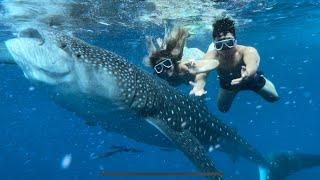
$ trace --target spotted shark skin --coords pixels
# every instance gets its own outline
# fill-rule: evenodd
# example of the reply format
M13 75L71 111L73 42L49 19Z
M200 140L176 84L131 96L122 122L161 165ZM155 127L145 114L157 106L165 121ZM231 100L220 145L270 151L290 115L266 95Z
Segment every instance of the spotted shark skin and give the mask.
M266 165L267 163L264 157L233 129L229 127L211 114L204 103L195 97L190 97L185 95L181 92L170 86L166 83L158 80L133 65L123 58L109 51L92 46L79 39L68 37L70 36L58 35L58 40L64 50L72 54L77 60L87 64L92 67L102 70L114 77L118 88L118 100L122 102L128 109L148 119L155 119L162 122L171 129L177 132L188 132L198 140L203 145L221 146L221 150L224 150L224 145L229 146L228 149L232 148L234 154L242 156L257 163Z
M141 117L158 129L170 139L193 163L201 172L219 172L211 158L209 156L206 147L212 146L233 156L240 156L254 162L267 169L273 166L270 162L233 129L229 127L213 115L202 101L194 97L187 96L167 84L166 82L159 80L143 71L123 58L109 51L90 45L79 39L55 32L52 32L44 34L44 45L47 43L53 43L61 50L66 53L66 57L63 56L62 63L68 64L65 71L69 73L59 73L66 77L59 77L59 81L52 81L52 77L48 83L45 78L41 78L33 73L28 73L29 68L22 67L27 63L22 61L30 57L19 58L25 53L19 54L15 52L15 46L20 43L24 43L24 40L14 39L6 43L9 50L19 66L22 68L27 78L34 81L42 81L49 84L62 84L65 86L75 86L84 94L97 97L102 101L112 101L114 105L122 108L136 115L136 117ZM86 83L75 81L76 77L81 77L77 79L89 78L87 82L94 82L92 83ZM97 123L102 127L107 126L107 122L102 120ZM210 176L209 179L214 179L219 180L224 178L221 176ZM56 62L50 64L52 68L62 65ZM82 69L82 71L71 71L76 68Z

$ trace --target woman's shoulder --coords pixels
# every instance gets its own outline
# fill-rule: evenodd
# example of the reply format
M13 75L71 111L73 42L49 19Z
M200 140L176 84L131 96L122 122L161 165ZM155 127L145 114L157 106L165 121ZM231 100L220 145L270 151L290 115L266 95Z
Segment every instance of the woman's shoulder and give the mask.
M197 48L192 48L184 47L183 51L183 55L182 60L191 60L189 59L197 60L201 59L205 54L204 52Z

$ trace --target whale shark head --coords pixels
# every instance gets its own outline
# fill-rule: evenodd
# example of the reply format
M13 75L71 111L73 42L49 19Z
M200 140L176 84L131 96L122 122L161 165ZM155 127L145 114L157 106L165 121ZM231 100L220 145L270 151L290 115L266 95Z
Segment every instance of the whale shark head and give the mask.
M97 97L103 100L124 100L130 101L134 93L133 85L135 76L134 68L132 64L128 63L122 58L111 52L86 44L82 40L57 32L39 32L36 30L28 29L25 31L21 32L19 37L8 40L5 43L14 60L21 68L23 72L28 79L46 84L59 86L64 88L66 87L70 90L89 95L92 97Z
M72 58L66 52L61 49L57 43L53 43L49 38L45 40L41 38L40 34L35 35L35 33L22 33L23 35L18 38L10 39L5 42L8 50L17 64L21 67L25 75L29 79L36 80L42 82L50 84L57 84L70 79L70 72L72 68L73 64Z

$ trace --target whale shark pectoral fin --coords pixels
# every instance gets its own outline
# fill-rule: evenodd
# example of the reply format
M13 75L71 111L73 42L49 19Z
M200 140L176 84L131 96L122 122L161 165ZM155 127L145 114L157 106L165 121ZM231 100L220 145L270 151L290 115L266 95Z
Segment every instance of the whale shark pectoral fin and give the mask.
M218 180L222 180L223 179L222 174L216 168L212 160L209 156L206 149L203 146L199 141L199 140L192 135L189 131L185 131L179 132L172 129L164 122L160 120L156 119L148 119L148 122L154 126L170 139L197 167L201 172L206 173L207 177L210 179Z

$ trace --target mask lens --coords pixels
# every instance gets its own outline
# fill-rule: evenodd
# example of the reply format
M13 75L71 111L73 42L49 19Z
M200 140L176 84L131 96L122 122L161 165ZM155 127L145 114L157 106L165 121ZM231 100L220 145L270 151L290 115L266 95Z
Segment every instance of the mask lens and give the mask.
M220 41L216 42L215 43L215 48L219 50L221 50L223 45L223 42L218 42Z
M163 67L161 63L159 64L158 64L155 66L154 67L155 70L158 74L162 72L163 71Z
M170 68L172 65L172 61L169 59L167 59L162 62L162 63L166 68Z
M218 50L225 50L231 48L235 46L235 39L231 38L230 39L226 39L218 41L215 42L215 49Z
M234 39L230 39L226 41L225 43L229 48L230 46L230 48L234 46L235 43Z

